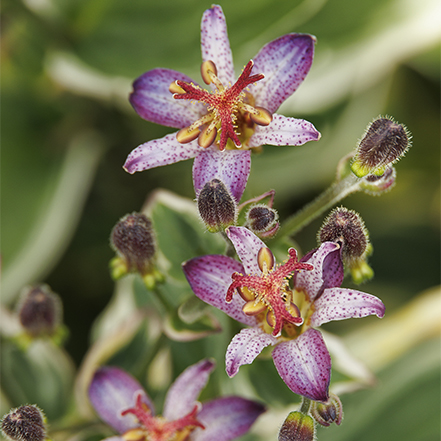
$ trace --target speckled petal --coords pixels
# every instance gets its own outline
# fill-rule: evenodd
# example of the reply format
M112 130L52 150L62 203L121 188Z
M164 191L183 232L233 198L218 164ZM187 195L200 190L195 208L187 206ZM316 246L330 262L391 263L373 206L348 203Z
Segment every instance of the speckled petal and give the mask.
M190 125L206 113L206 107L201 103L191 103L185 100L177 100L173 98L173 94L169 90L170 84L177 80L185 81L189 83L194 82L191 78L179 72L173 70L161 68L159 68L146 72L133 82L133 91L130 95L129 99L136 112L144 119L162 125L177 128L183 128Z
M266 247L265 243L261 240L253 233L245 227L228 227L226 230L227 235L232 242L240 259L241 260L247 274L254 275L260 275L261 271L258 265L257 257L259 251L262 247Z
M241 330L240 333L235 335L227 348L226 357L226 371L229 376L232 377L239 371L240 366L247 364L251 364L264 348L277 343L277 339L270 334L268 334L258 327L246 328Z
M310 328L296 339L281 343L275 347L272 353L275 366L280 376L290 389L297 394L301 395L316 401L326 401L328 398L328 393L331 371L331 359L323 339L319 331Z
M132 174L139 171L142 171L161 166L170 164L195 157L201 150L196 141L185 144L180 144L176 138L176 133L172 133L162 138L150 141L141 145L136 148L129 154L123 167L128 173Z
M163 416L170 421L179 419L191 412L202 390L206 385L209 377L215 366L214 361L205 359L189 367L181 373L169 389L165 400Z
M326 257L331 253L339 249L339 245L331 242L325 242L320 247L309 259L305 260L302 257L301 262L306 262L313 265L313 270L301 272L296 275L295 284L295 288L298 290L302 290L307 293L311 302L315 300L323 291L324 285L323 263Z
M191 437L191 441L228 441L233 440L241 436L247 432L258 417L266 410L264 406L257 402L234 396L220 398L204 403L202 409L196 418L205 425L205 429L196 428Z
M320 139L320 134L311 123L305 120L292 118L277 114L274 114L272 122L267 126L256 126L256 129L254 133L250 138L248 142L248 147L255 147L263 145L271 145L280 146L285 145L296 146L304 144L307 142Z
M121 434L132 428L139 427L136 418L132 415L121 416L121 412L135 405L137 393L142 392L144 403L154 412L153 404L137 380L121 369L114 367L102 367L96 371L89 388L89 397L92 404L101 419Z
M238 295L233 296L231 303L226 303L225 299L228 288L232 282L231 275L235 272L243 273L245 268L237 261L224 255L210 255L195 258L183 263L183 271L190 285L197 297L209 304L221 310L237 321L252 326L256 324L256 318L254 317L245 315L242 310L245 301Z
M218 77L225 86L235 83L234 68L232 54L228 37L226 21L221 7L217 5L213 5L210 9L206 10L203 15L201 25L201 40L202 58L204 62L210 60L214 62L217 68Z
M254 62L253 73L264 73L265 79L258 82L250 89L255 98L256 105L266 108L272 113L276 112L279 107L285 99L292 95L303 81L310 69L313 60L315 39L313 36L306 34L287 34L265 45L256 56L253 60Z
M206 183L216 178L220 180L229 188L234 199L239 203L245 188L250 171L251 163L250 154L250 150L230 150L220 151L215 145L199 153L193 164L193 178L196 195L201 191Z
M314 302L315 310L311 318L311 327L318 327L324 323L331 321L365 317L369 315L376 315L380 318L384 317L385 307L380 299L372 295L362 292L354 290L341 288L333 288L331 289L325 289L321 297Z

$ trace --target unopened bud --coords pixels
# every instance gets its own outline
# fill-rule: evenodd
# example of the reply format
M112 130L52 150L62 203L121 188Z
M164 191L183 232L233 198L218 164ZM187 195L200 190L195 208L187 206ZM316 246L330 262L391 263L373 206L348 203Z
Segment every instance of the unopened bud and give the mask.
M112 269L112 275L116 279L130 272L138 272L142 275L146 275L152 271L154 264L155 254L156 248L154 234L151 221L143 214L134 212L134 213L124 216L114 227L111 234L111 245L118 255L111 263Z
M310 416L302 413L298 411L293 411L288 415L283 424L279 432L278 441L313 441L315 434L315 426L313 418Z
M217 232L222 231L229 226L235 224L237 217L237 207L236 202L223 182L218 179L214 179L205 184L198 196L197 202L200 215L209 232Z
M273 237L279 229L278 214L276 210L265 205L260 204L254 206L247 212L246 217L246 226L255 234L260 237Z
M341 244L341 255L344 264L350 266L353 262L365 257L369 242L369 235L364 223L359 214L344 207L339 207L332 211L325 220L318 234L318 241L321 243L329 241Z
M52 292L48 285L39 285L37 286L24 288L19 302L17 307L18 317L20 322L27 334L33 337L45 336L46 335L51 336L57 331L62 319L62 304L59 296Z
M45 418L43 413L36 405L24 405L17 408L13 409L7 414L2 417L1 425L2 433L10 439L16 441L43 441L46 439Z
M340 425L343 417L343 411L342 404L338 396L331 393L329 399L326 403L313 401L311 406L310 411L313 417L317 422L323 426L329 426L333 423Z
M388 117L379 117L369 125L364 136L357 147L354 159L351 168L354 174L360 178L370 174L381 176L389 166L396 162L403 156L410 146L410 135L405 126L397 123Z

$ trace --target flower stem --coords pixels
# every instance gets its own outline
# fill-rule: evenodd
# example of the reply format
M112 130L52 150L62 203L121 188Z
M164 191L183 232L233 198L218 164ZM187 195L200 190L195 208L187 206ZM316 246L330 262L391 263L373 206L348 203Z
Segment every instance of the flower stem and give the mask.
M361 179L351 173L343 179L335 182L326 190L314 200L284 222L277 235L278 240L288 236L294 235L320 215L335 204L350 194L360 190Z
M301 405L300 412L306 415L309 414L310 404L311 406L311 400L305 397L302 397L302 403Z

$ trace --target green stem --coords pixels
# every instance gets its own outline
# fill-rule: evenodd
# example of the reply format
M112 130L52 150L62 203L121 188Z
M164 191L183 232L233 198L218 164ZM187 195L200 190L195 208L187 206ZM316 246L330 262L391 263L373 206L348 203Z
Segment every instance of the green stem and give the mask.
M310 406L311 404L311 400L305 397L302 397L302 402L300 410L300 412L306 415L309 413Z
M155 288L151 290L155 297L168 313L171 314L173 313L174 309L172 305L165 297L162 293L160 289L156 286Z
M283 225L280 229L277 235L277 239L281 239L288 236L294 235L320 215L325 211L350 194L360 190L360 186L361 180L352 173L340 181L335 182L326 190L313 201L298 212L283 222Z

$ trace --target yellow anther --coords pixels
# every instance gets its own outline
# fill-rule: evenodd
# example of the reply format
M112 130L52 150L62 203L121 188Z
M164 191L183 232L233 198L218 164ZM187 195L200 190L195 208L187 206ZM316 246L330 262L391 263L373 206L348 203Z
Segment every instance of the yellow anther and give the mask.
M176 138L178 142L183 144L188 143L194 140L199 136L201 132L200 131L197 127L193 129L190 128L192 127L186 127L177 132L176 137Z
M266 275L273 269L275 263L275 259L273 254L270 249L266 247L263 247L259 250L257 258L258 265L263 274Z
M273 328L275 327L275 317L274 313L270 310L269 309L266 316L266 320L269 326Z
M253 316L265 311L267 307L264 303L260 302L256 303L254 300L246 303L245 304L242 308L243 312L247 315Z
M247 302L250 301L254 301L255 297L254 293L246 287L239 287L238 286L237 291L242 298Z
M176 82L172 82L169 87L169 91L173 94L184 94L186 93L185 90L180 87Z
M137 428L133 429L131 429L124 433L122 437L125 441L138 441L145 440L146 436L145 432L141 429Z
M217 69L213 61L209 60L205 61L201 64L201 76L203 80L206 84L211 84L213 81L213 74L216 78L217 74Z
M206 148L213 144L216 138L217 134L217 129L210 124L210 125L205 127L200 133L200 134L198 138L198 143L200 147Z
M266 109L262 107L255 107L256 112L250 113L250 117L253 122L257 124L263 126L265 126L269 125L272 121L272 114Z

